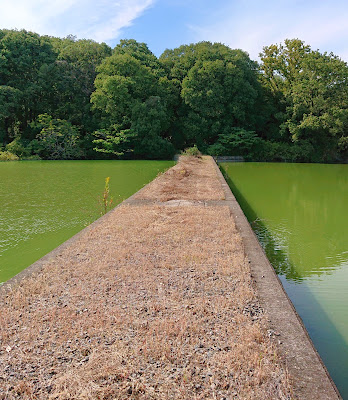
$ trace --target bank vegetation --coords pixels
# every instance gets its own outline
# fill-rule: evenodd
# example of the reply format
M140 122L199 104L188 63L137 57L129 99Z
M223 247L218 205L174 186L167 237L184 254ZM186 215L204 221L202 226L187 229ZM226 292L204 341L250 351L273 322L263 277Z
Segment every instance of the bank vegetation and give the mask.
M290 39L280 44L272 44L261 49L259 63L251 60L246 52L218 43L202 42L165 50L160 57L155 57L146 44L130 40L122 40L112 49L104 43L97 43L91 40L78 40L72 36L61 38L43 36L23 30L0 30L0 160L22 159L169 158L175 153L187 147L196 146L204 153L214 155L240 155L250 160L277 161L343 162L348 159L348 64L333 54L321 53L298 39Z

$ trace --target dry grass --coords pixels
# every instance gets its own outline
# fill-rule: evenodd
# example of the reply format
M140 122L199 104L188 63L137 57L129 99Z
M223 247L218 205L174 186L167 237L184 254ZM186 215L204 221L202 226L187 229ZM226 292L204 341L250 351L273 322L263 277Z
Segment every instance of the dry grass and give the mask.
M268 334L267 320L257 300L241 240L227 207L184 206L180 207L123 205L110 214L101 224L92 227L66 250L50 261L38 277L29 278L2 299L0 307L0 399L234 399L290 399L290 388L286 371L275 344ZM176 172L168 174L177 177Z
M186 156L182 156L179 163L148 185L136 198L141 199L153 199L163 201L175 200L179 199L186 200L224 200L224 193L218 180L214 166L210 157L205 157L201 158Z

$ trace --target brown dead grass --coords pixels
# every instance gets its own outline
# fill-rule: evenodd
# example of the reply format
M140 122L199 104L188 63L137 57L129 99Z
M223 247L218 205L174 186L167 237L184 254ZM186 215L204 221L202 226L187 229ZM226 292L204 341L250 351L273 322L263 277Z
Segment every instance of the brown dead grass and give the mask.
M224 200L224 193L218 180L212 159L209 157L204 157L200 158L188 156L181 156L178 164L161 175L138 194L134 198L141 199L153 199L162 201L177 200Z
M290 399L290 388L286 371L275 344L267 333L268 323L256 297L242 243L227 207L184 206L180 207L123 205L108 215L101 224L91 227L68 248L48 263L38 277L29 278L1 299L0 312L0 399L247 399Z

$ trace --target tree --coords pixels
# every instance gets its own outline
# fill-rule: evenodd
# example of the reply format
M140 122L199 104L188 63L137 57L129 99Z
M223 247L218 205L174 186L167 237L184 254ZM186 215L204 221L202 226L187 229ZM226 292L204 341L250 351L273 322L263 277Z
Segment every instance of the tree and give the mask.
M273 45L265 48L261 54L263 77L264 84L268 86L278 98L282 99L284 106L278 111L283 115L280 119L280 133L290 142L310 144L315 151L310 158L314 161L324 160L331 161L344 156L346 151L348 120L348 65L333 54L322 54L318 51L313 51L299 39L285 40L285 45Z
M16 99L18 106L16 111L22 110L12 115L12 127L15 123L19 132L23 132L27 129L28 125L39 113L44 111L42 106L41 99L42 92L38 80L39 71L42 66L52 63L56 58L56 54L47 38L41 37L37 34L23 30L19 31L13 30L2 30L0 37L0 85L12 88L16 90Z
M101 110L106 123L119 123L123 121L129 124L133 107L138 101L143 102L150 96L156 94L156 78L148 67L142 65L140 61L127 54L121 55L115 54L104 60L102 64L97 68L98 74L95 83L96 90L92 93L91 100L95 109Z
M0 88L0 143L8 140L15 137L17 133L18 127L18 122L20 118L21 109L22 93L21 91L10 86L2 85Z
M37 133L32 127L31 123L41 114L47 113L56 119L66 120L79 127L80 135L86 137L98 127L98 115L91 112L90 96L94 89L94 82L96 75L96 66L100 64L103 59L111 54L111 48L104 43L99 44L91 40L78 40L72 37L62 39L43 36L23 30L1 30L0 36L0 142L9 143L15 137L21 137L24 141L34 139ZM89 141L84 141L87 146Z
M153 96L148 98L145 102L137 104L133 109L131 130L136 138L134 149L134 155L137 157L154 159L158 158L162 159L171 158L174 154L175 150L173 145L169 141L162 137L164 132L168 130L170 126L170 119L168 113L167 108L159 96Z
M261 67L263 74L264 82L267 83L274 93L279 91L284 92L290 89L292 82L296 81L301 71L303 61L307 54L311 53L311 48L302 41L298 39L285 39L284 44L266 46L260 54L260 57L262 62Z
M259 148L261 147L262 139L259 138L254 131L247 131L242 128L232 128L230 132L221 134L216 142L208 148L209 154L218 156L227 154L230 155L243 156L247 159L254 159Z
M191 68L195 65L197 61L207 61L224 60L231 56L236 51L229 48L229 47L219 43L212 43L207 41L203 41L195 44L183 45L172 50L168 49L163 52L159 59L169 78L171 79L175 79L181 82L184 80Z
M97 74L96 69L106 57L111 56L111 48L104 43L97 43L91 40L77 40L73 38L67 38L55 43L58 54L58 58L54 63L41 72L42 83L45 87L44 93L48 96L48 102L50 109L46 111L59 118L67 119L72 123L81 127L81 132L84 133L93 131L97 124L94 118L91 110L90 97L94 89L94 82ZM49 85L53 86L53 90L49 90Z
M121 39L119 44L113 49L112 53L116 55L128 55L138 60L143 65L151 69L154 74L158 76L164 76L165 74L163 69L156 56L153 54L145 43L138 42L133 39Z
M171 83L164 77L158 77L151 68L125 50L124 45L119 52L115 51L112 56L104 60L97 70L98 74L95 83L96 90L92 95L91 100L95 109L100 110L103 120L102 129L96 130L94 143L96 151L120 156L132 153L137 157L152 158L164 158L173 152L173 146L162 136L166 136L170 123L170 113L167 106L166 97L171 98ZM131 41L131 49L134 50L135 43Z
M180 123L176 125L186 137L186 146L196 144L203 151L217 140L220 134L230 131L234 127L249 129L255 129L257 109L255 105L260 92L260 86L258 80L257 64L249 59L248 54L240 50L233 50L226 46L218 43L202 42L186 46L182 46L177 49L165 51L159 59L167 71L169 79L180 84L181 88L181 102L175 109L175 114Z
M47 114L38 115L37 121L33 125L40 131L37 135L37 139L36 143L32 143L32 146L35 146L39 154L42 158L53 159L72 159L81 157L81 150L79 146L79 136L78 129L72 125L67 121L51 118L53 117Z

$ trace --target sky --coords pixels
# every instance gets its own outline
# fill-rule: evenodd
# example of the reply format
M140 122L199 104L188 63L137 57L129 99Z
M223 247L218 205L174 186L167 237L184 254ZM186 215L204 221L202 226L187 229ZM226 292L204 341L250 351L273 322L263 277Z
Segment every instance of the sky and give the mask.
M257 0L100 0L0 0L0 29L24 29L47 35L63 37L72 34L79 39L86 38L108 43L112 48L123 38L133 38L140 42L145 42L158 57L166 49L204 40L223 43L233 48L239 48L248 52L252 59L257 60L264 46L282 42L287 38L297 38L322 52L332 52L348 62L348 2L341 0L275 0L262 1Z

